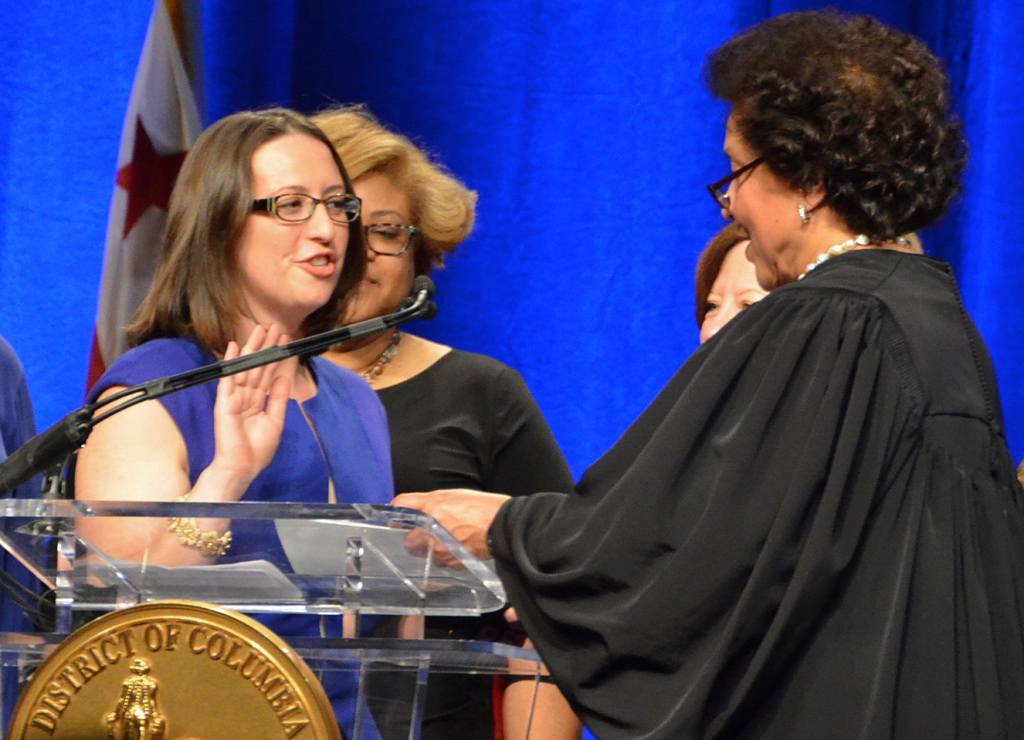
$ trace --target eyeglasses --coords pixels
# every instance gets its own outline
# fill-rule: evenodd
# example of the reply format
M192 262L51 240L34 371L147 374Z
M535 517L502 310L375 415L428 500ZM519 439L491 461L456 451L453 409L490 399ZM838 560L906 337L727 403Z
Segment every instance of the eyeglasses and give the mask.
M365 226L366 242L370 250L377 254L395 256L403 254L410 246L414 237L420 233L420 229L414 226L386 223L378 223Z
M272 213L281 220L287 222L301 222L311 219L318 204L323 203L328 217L335 223L346 224L356 220L360 216L361 200L352 194L335 194L319 199L307 194L297 193L293 194L284 194L269 198L253 200L252 211Z
M726 177L706 187L719 207L723 209L729 209L731 206L728 193L726 192L730 183L763 162L764 157L759 157L742 167L734 171Z

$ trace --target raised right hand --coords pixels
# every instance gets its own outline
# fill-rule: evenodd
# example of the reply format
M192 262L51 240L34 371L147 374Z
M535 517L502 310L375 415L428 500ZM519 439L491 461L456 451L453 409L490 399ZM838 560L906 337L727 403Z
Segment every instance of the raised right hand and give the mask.
M271 461L279 444L284 425L288 401L298 367L298 358L289 359L222 378L219 382L214 412L216 449L214 459L205 472L222 479L222 483L238 494L232 498L240 498L253 480ZM240 350L235 342L229 342L223 359L231 359L270 347L287 343L289 338L272 325L269 329L259 326L254 328L245 345Z

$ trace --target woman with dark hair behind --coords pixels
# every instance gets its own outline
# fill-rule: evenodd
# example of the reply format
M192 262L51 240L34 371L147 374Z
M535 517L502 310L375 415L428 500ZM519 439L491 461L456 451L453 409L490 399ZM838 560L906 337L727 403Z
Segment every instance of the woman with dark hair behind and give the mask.
M753 263L746 257L746 248L749 242L743 227L731 222L716 234L705 247L698 260L695 278L696 317L702 344L712 337L739 313L763 298L768 293L758 284Z
M707 244L699 257L695 275L695 290L696 318L702 345L741 312L766 296L768 292L758 283L754 264L745 253L750 242L744 228L733 221L721 229ZM897 238L891 246L898 246L918 254L924 254L919 237L914 232Z
M1024 738L1024 495L1006 445L995 373L981 336L966 313L949 266L895 242L897 236L933 225L958 193L966 155L961 125L951 114L947 78L923 43L867 17L824 11L784 14L742 32L711 54L706 69L710 90L732 106L724 142L733 173L708 187L724 215L744 227L760 285L773 291L700 348L611 450L588 470L572 494L543 493L513 499L459 490L400 496L395 501L433 514L468 543L485 539L514 606L559 686L598 738L808 738Z

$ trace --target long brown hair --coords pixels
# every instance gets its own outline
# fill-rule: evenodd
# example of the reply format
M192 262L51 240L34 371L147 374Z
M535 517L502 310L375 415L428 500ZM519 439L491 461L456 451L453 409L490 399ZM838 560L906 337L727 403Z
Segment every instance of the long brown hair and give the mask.
M233 337L234 319L243 305L241 279L235 264L235 253L253 198L252 156L262 145L287 135L300 134L324 142L337 166L348 193L354 192L348 175L330 140L304 115L287 109L275 108L256 111L243 111L221 119L202 134L186 158L171 197L160 262L149 293L126 331L132 347L152 339L193 335L210 351L220 355ZM361 218L349 224L349 235L341 275L330 300L306 318L301 329L305 336L334 328L340 321L352 291L362 279L366 264Z

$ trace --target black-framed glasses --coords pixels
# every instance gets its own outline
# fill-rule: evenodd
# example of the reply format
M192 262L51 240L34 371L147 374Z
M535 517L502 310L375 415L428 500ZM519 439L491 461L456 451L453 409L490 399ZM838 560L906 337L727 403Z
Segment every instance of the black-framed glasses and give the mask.
M319 199L307 194L295 193L278 195L273 197L253 200L252 211L268 212L287 222L302 222L311 218L318 204L323 203L328 216L334 223L347 224L359 218L361 207L361 200L354 195L345 193L335 194Z
M414 226L388 223L374 223L364 227L368 248L376 254L396 256L404 253L412 243L414 237L420 233L420 229Z
M714 183L707 186L709 192L719 207L723 209L727 209L731 206L727 190L730 183L763 162L764 157L759 157L754 160L732 172L726 177Z

